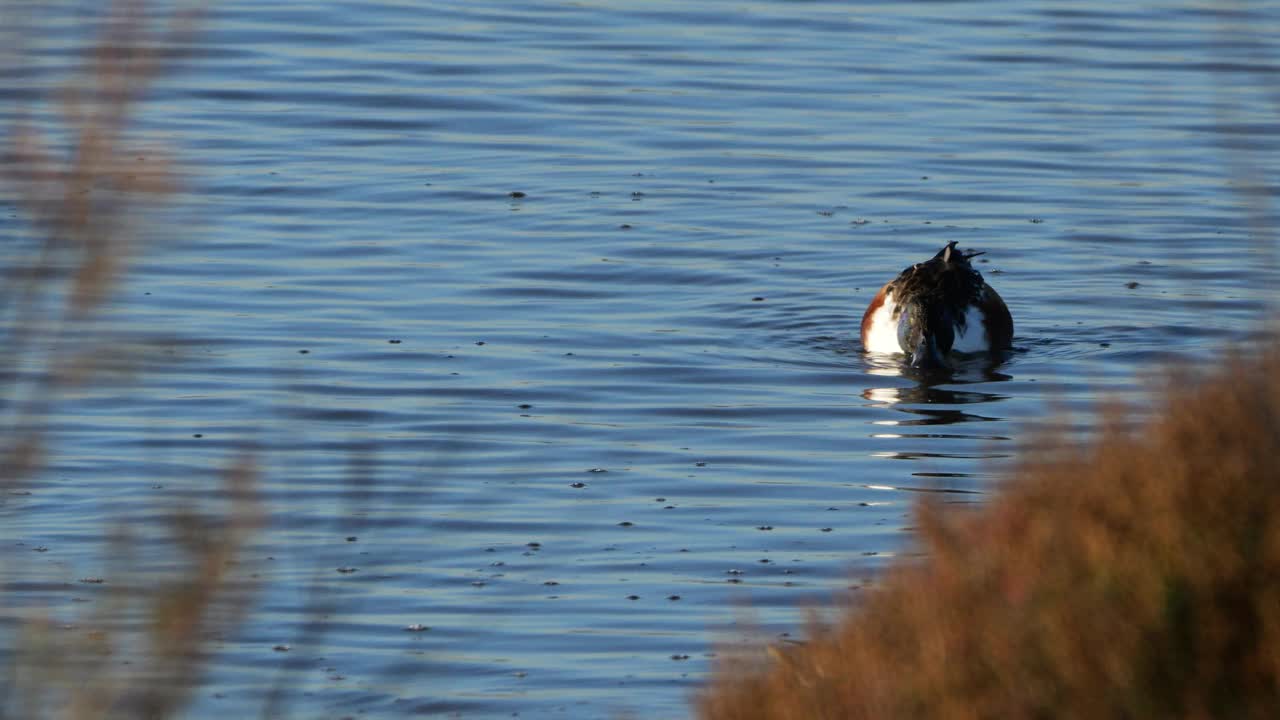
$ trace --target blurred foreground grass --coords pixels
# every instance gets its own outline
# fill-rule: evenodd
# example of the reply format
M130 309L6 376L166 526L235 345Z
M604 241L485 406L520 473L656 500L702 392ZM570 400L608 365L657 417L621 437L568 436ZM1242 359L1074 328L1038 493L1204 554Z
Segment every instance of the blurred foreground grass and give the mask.
M834 627L812 627L809 643L739 653L722 663L698 707L706 720L906 718L1272 718L1280 715L1280 359L1280 343L1229 356L1206 377L1173 371L1157 394L1155 419L1135 425L1116 409L1101 416L1099 438L1084 445L1049 431L1028 446L1013 477L982 510L956 510L923 503L917 513L922 558L902 560Z
M128 140L139 102L155 79L170 69L196 23L191 13L160 11L139 0L120 0L105 8L76 73L57 87L42 88L28 108L10 108L2 149L4 190L16 198L25 224L6 244L0 293L0 376L5 384L0 429L0 493L20 493L58 453L57 440L47 427L52 409L83 387L117 380L103 371L121 368L103 312L127 269L150 209L166 201L179 185L173 163L154 147L141 154ZM218 504L203 508L192 504L166 509L177 570L159 578L145 572L127 527L101 527L101 537L112 538L113 577L94 608L72 619L16 609L0 590L0 620L4 621L4 644L0 650L0 718L161 718L178 716L199 683L209 640L237 625L253 592L253 584L235 574L236 558L262 521L254 460L247 450L228 463ZM7 74L18 79L35 73L39 61L23 49L40 38L23 38L19 26L41 7L0 4Z

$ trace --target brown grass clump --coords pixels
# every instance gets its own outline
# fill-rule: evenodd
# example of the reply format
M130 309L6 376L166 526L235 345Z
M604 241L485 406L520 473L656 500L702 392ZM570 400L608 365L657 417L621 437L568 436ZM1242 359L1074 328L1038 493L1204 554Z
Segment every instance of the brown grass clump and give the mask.
M927 559L899 564L836 628L814 628L811 641L793 650L771 649L774 659L737 657L724 663L698 706L704 719L935 718L1272 718L1280 714L1280 489L1277 454L1280 449L1280 344L1254 354L1233 356L1207 379L1173 373L1152 420L1133 429L1117 411L1105 415L1099 439L1078 445L1062 437L1034 444L1004 489L982 510L946 510L924 504L919 511L920 543Z

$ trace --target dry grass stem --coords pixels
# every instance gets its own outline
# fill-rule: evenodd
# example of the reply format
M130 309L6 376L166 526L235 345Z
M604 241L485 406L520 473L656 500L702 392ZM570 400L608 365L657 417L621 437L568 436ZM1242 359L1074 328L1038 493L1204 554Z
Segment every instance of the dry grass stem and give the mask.
M0 150L0 176L18 197L30 231L20 238L26 245L7 248L0 298L0 375L10 378L0 441L0 489L10 489L34 477L58 447L44 425L55 407L62 411L71 387L90 382L120 363L120 349L92 330L134 254L138 227L149 205L168 198L178 188L174 164L163 151L141 151L129 141L141 100L156 79L169 68L195 26L193 13L169 14L167 27L158 30L151 7L142 0L118 0L105 11L102 28L83 65L45 115L29 112L12 125ZM138 543L121 525L107 554L113 561L111 577L89 610L70 624L50 618L20 618L13 626L7 664L0 673L0 718L38 719L159 718L179 716L199 682L211 638L234 628L245 611L254 587L236 572L237 559L262 522L261 501L255 489L256 463L247 453L226 470L222 497L206 506L179 508L170 513L172 550L161 570L145 571Z

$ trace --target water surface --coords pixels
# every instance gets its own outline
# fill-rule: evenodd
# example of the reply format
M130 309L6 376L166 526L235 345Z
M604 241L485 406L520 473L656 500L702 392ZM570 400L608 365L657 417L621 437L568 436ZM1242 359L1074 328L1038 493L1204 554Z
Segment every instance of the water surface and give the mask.
M1168 357L1211 358L1223 344L1249 338L1277 280L1257 219L1270 217L1279 138L1273 89L1280 13L1264 4L1051 2L952 3L489 1L256 3L235 0L214 8L188 62L146 99L139 135L176 148L192 175L112 312L125 334L172 339L131 385L96 388L68 401L52 422L60 450L48 471L2 505L8 602L73 620L105 596L77 578L112 575L101 528L122 516L164 556L160 507L179 498L218 496L218 470L247 442L260 447L270 521L243 563L264 583L251 617L236 635L216 639L208 681L197 693L189 717L250 716L277 681L288 686L295 717L611 717L682 717L718 643L738 639L745 618L766 634L797 632L806 608L844 598L910 546L910 506L925 493L956 503L980 503L1029 426L1053 407L1082 412L1105 400L1132 400ZM944 385L923 384L861 354L854 327L879 285L950 241L988 253L977 266L1008 301L1018 329L1012 358L995 367L973 362ZM29 102L60 83L96 5L32 11L34 71L0 78L0 98ZM10 239L30 231L6 194L0 229Z

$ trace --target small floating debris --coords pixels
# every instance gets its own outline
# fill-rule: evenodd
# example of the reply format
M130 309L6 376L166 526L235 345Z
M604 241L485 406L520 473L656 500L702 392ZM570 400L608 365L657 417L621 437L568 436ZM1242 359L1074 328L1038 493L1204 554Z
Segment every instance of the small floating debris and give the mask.
M421 624L416 623L408 625L404 629L405 631L414 632L420 632L429 631L431 628L428 626Z

